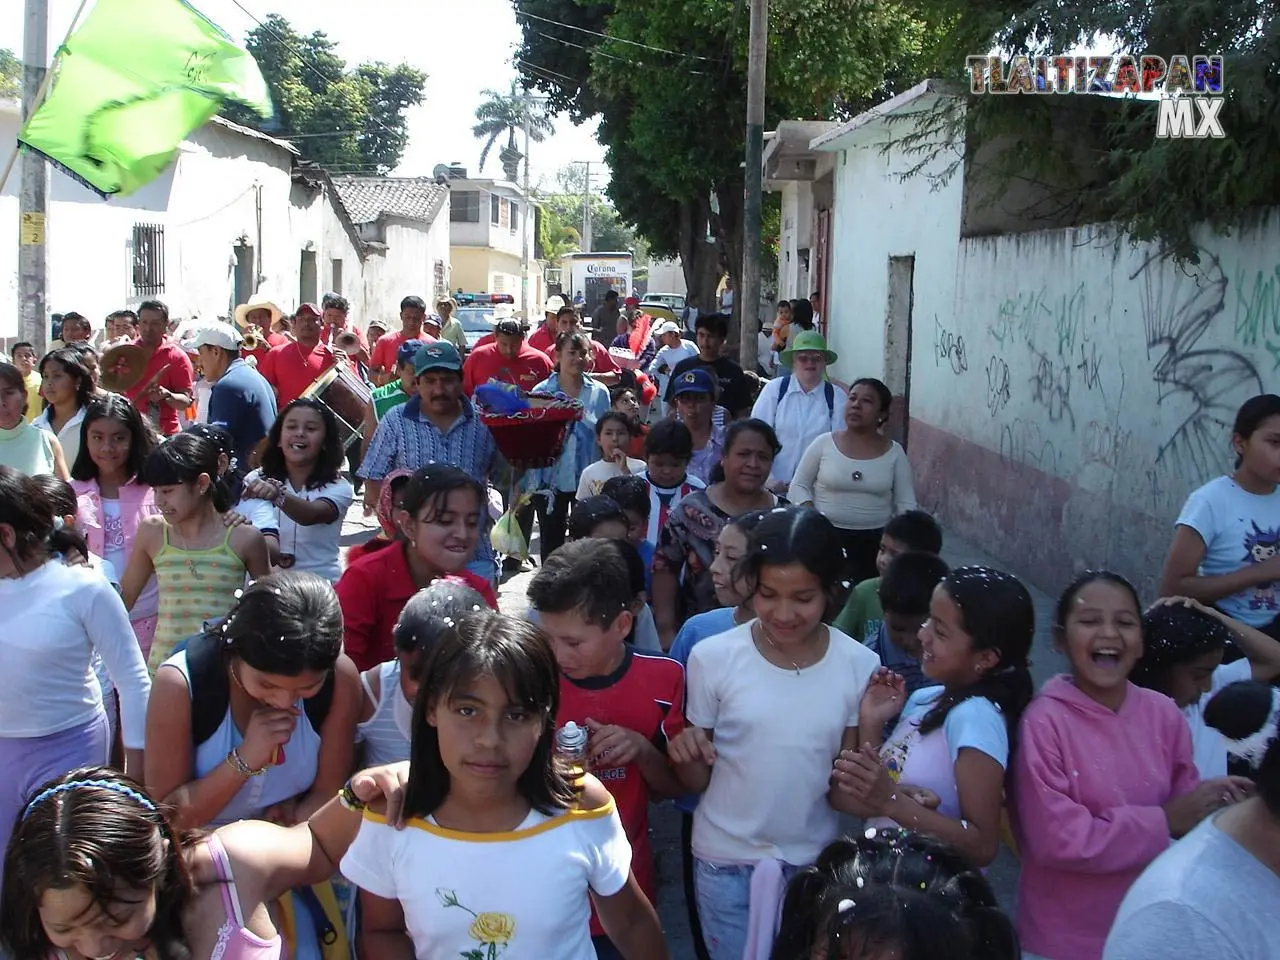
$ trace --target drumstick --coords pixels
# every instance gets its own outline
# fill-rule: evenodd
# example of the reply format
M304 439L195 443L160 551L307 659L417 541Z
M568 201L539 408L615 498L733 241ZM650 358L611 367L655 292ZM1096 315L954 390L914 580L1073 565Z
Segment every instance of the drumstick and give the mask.
M142 388L138 390L138 394L145 393L150 390L167 371L172 364L165 364L146 382Z

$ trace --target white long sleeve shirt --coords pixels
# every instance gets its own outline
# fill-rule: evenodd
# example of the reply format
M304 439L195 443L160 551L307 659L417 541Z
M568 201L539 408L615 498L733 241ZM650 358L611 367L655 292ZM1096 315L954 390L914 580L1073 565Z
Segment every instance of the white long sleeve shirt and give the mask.
M143 748L146 708L151 685L148 672L122 600L101 572L85 566L69 566L55 558L19 579L0 579L0 671L6 687L0 699L0 737L17 739L48 736L90 722L102 708L101 690L93 668L93 653L99 653L120 696L124 747Z
M802 457L812 442L822 435L839 430L844 426L846 398L843 392L828 381L822 381L810 391L805 391L796 377L783 375L768 381L763 387L754 405L751 416L764 421L774 428L782 448L774 460L770 480L783 483L791 482ZM787 393L781 396L783 380L787 380Z

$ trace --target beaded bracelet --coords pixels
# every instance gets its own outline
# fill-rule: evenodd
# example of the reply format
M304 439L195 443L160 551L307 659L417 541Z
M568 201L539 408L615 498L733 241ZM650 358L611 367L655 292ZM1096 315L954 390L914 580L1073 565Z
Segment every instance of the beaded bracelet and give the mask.
M245 762L239 753L237 748L233 748L226 757L225 762L230 766L239 774L246 777L256 777L262 775L270 768L269 764L259 769L253 769Z
M364 811L367 806L365 802L361 801L355 793L352 785L352 781L348 780L338 792L337 796L342 806L349 811L360 813Z

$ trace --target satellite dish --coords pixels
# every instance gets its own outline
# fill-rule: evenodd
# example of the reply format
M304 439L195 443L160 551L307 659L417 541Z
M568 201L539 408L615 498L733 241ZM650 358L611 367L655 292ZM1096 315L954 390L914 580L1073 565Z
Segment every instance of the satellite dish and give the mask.
M436 182L442 185L446 183L450 176L450 167L445 164L437 164L433 170L433 176Z

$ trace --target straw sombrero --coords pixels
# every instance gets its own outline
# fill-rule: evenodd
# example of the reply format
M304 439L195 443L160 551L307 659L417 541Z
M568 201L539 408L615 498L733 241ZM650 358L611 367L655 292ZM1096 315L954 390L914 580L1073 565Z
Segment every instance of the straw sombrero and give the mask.
M274 327L275 323L282 317L282 311L274 303L259 294L251 298L247 303L239 305L235 308L234 317L236 325L242 328L247 326L246 318L249 312L258 309L266 309L270 311L271 317L268 328Z

